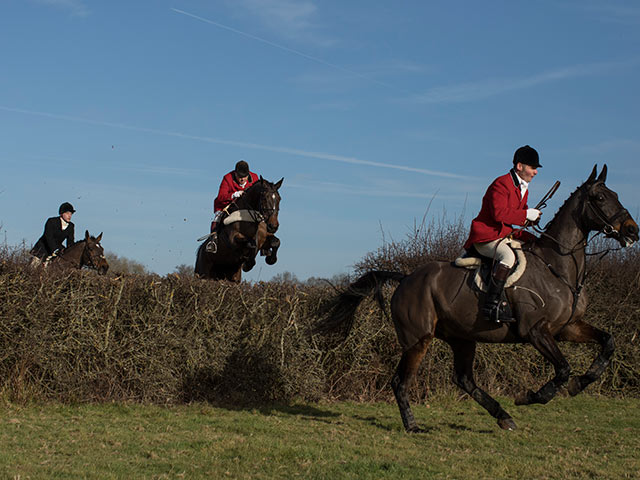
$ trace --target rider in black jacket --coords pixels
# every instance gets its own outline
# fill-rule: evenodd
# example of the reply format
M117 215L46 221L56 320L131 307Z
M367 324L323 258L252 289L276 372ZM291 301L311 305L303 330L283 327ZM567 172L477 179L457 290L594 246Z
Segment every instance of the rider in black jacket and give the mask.
M74 225L71 221L71 215L76 212L70 203L66 202L59 206L59 216L50 218L46 221L43 235L39 239L33 247L30 252L34 256L42 260L63 248L63 243L66 239L66 246L69 247L74 243Z

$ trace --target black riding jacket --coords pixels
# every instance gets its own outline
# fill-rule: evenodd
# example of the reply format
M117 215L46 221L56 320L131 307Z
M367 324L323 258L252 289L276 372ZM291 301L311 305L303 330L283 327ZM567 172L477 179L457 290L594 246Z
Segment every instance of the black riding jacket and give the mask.
M63 248L62 242L66 240L66 246L69 247L74 243L74 225L71 221L65 230L62 230L62 226L61 217L51 217L46 221L43 235L38 240L31 250L31 254L41 258L51 255L56 250Z

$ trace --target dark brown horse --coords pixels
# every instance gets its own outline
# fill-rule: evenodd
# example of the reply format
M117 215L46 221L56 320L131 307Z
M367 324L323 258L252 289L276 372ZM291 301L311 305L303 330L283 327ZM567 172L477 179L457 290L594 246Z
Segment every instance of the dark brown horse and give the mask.
M109 267L108 263L104 255L104 250L100 243L102 237L102 233L97 237L90 236L89 232L85 230L85 239L70 246L62 250L62 251L45 262L45 266L49 269L59 270L63 270L72 268L79 269L85 266L97 270L99 274L105 274Z
M218 236L218 247L215 253L207 252L205 248L207 240L201 244L197 251L195 274L200 277L219 280L224 279L235 282L240 282L242 269L246 272L250 271L256 263L255 258L259 251L264 257L267 264L272 265L276 263L280 240L274 235L279 226L278 216L281 197L278 191L284 179L274 183L261 178L227 208L227 216L223 222L223 227Z
M590 231L600 232L618 241L623 248L638 241L638 226L618 200L618 195L605 185L607 168L605 164L598 178L595 166L588 180L569 197L535 243L525 247L527 266L523 276L506 292L518 323L498 324L485 320L480 312L483 296L472 287L468 270L455 267L451 262L430 262L407 276L396 272L372 271L364 275L333 300L327 318L319 325L325 330L351 327L357 307L365 297L373 293L381 300L380 286L390 279L400 282L391 299L392 318L403 353L391 382L405 429L409 432L420 432L408 403L408 389L431 341L436 337L449 343L454 355L454 382L496 418L500 427L509 430L517 428L514 421L499 403L476 385L472 370L477 342L498 343L529 343L554 365L555 376L536 391L528 391L516 397L517 405L549 402L568 379L568 392L574 396L600 377L609 362L614 350L613 336L581 320L587 307L587 298L582 288L586 273L586 248ZM585 374L570 378L571 368L557 345L558 341L599 343L601 350Z

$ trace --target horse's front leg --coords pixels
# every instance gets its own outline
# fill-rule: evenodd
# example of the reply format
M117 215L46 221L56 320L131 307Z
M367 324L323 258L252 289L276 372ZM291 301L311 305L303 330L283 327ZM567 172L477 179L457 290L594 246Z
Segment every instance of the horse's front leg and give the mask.
M268 265L274 265L277 261L277 252L280 246L280 242L279 238L274 235L270 235L265 242L269 247L263 250L267 256L266 256L265 260Z
M608 333L582 321L578 321L569 325L558 335L558 339L562 341L568 341L578 343L599 343L601 347L601 351L584 375L573 377L569 380L568 389L569 394L573 396L578 394L590 384L599 379L602 374L609 363L615 348L613 337Z
M569 364L559 348L555 340L550 332L546 321L540 321L532 327L529 333L529 341L545 358L553 364L555 371L555 376L541 387L537 392L529 391L523 393L517 396L515 400L515 405L523 405L537 403L546 404L555 396L558 390L569 378L571 370Z

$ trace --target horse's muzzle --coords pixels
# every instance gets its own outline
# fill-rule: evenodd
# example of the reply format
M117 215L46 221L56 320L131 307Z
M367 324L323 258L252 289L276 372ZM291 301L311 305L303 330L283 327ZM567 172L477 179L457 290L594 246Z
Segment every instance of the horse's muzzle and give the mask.
M639 227L633 219L630 218L622 223L620 230L620 235L619 241L621 245L627 247L631 245L639 240Z
M105 259L104 261L98 263L98 264L96 267L97 272L101 275L105 275L107 272L109 268L109 266Z
M268 223L267 226L267 232L271 234L273 234L278 230L279 226L279 224L272 224Z

